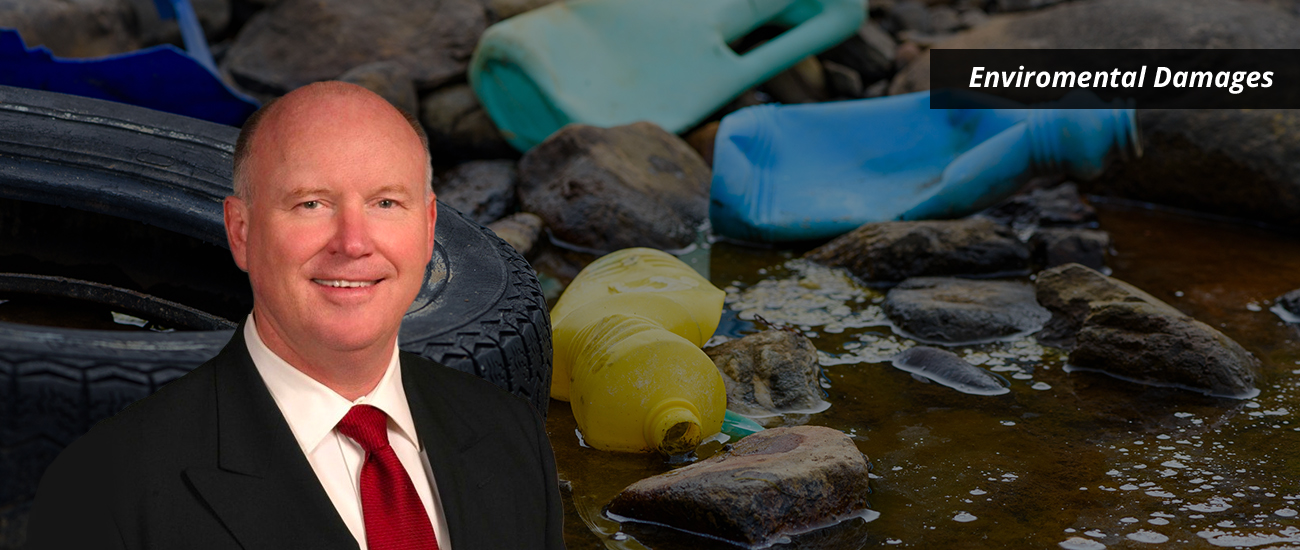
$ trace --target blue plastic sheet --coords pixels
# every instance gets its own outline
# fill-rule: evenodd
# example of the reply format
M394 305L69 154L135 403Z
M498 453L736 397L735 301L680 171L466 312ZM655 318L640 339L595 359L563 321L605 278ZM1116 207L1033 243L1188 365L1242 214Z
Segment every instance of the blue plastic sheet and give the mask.
M56 57L46 47L27 48L16 29L0 29L0 84L62 93L115 101L238 127L260 106L257 101L228 87L220 78L184 52L170 45L162 45L127 53L97 58L77 59Z

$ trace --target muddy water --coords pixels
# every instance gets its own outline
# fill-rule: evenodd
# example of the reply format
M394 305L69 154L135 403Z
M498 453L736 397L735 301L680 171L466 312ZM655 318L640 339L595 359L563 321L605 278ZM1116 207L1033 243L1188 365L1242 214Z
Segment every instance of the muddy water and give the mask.
M810 418L789 420L833 427L849 434L873 464L871 504L882 515L869 524L850 527L860 533L849 546L931 548L1300 548L1300 327L1285 324L1269 310L1273 298L1300 285L1300 239L1253 228L1105 204L1099 206L1101 227L1113 235L1117 255L1108 259L1114 274L1227 333L1263 361L1258 397L1248 400L1211 398L1180 390L1137 385L1090 373L1065 373L1063 355L1031 339L955 348L951 350L1012 380L1012 392L998 396L974 396L920 381L886 363L889 356L915 343L893 335L879 311L880 291L859 286L839 273L793 260L802 250L756 250L716 243L711 252L712 281L729 292L721 337L738 337L757 329L752 316L800 327L821 351L830 409ZM566 539L570 548L701 548L717 543L614 522L602 514L602 507L626 484L676 467L655 456L608 453L582 447L567 403L553 401L547 423L562 479L566 480Z

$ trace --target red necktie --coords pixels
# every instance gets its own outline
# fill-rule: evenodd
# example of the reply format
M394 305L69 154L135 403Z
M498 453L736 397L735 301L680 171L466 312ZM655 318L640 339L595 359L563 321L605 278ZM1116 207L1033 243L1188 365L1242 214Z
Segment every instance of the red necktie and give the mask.
M355 405L337 425L337 430L357 442L367 454L360 475L360 490L367 545L369 550L438 550L437 541L429 518L412 481L390 445L387 430L387 415L379 409L369 405Z

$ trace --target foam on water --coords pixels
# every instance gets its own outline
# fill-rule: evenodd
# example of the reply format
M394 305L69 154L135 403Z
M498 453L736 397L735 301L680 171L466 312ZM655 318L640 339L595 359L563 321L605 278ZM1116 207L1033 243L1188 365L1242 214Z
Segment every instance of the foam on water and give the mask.
M1166 542L1169 540L1168 536L1156 532L1144 530L1139 530L1126 536L1128 539L1140 542L1157 544Z
M1073 537L1057 544L1065 550L1102 550L1106 548L1106 545L1094 540L1078 537Z

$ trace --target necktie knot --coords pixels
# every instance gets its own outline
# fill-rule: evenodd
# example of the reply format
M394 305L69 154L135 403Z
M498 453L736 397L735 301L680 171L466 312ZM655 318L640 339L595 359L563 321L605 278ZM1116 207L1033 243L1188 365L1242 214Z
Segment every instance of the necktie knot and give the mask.
M338 431L355 441L369 454L389 446L387 427L388 416L381 410L371 405L354 405L337 425Z

